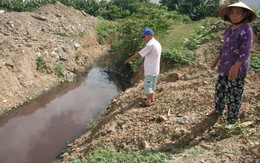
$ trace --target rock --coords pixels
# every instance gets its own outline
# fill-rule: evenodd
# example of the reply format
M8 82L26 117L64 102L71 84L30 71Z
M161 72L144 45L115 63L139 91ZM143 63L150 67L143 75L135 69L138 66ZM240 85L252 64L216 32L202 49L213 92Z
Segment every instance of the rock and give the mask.
M170 75L170 80L171 78L172 82L174 82L180 79L181 75L177 73L174 73Z
M76 49L77 49L81 46L77 43L74 43L75 50Z
M182 116L184 117L176 117L176 121L180 124L184 124L190 119L186 116Z
M256 94L255 97L257 100L260 100L260 94Z
M212 148L212 146L208 145L203 142L200 144L200 148L201 147L207 150L213 149Z
M151 149L150 143L147 141L142 141L141 144L143 149L147 151Z
M165 121L167 121L167 118L165 116L161 115L157 118L157 122L159 123Z
M33 15L31 15L32 17L39 20L44 21L48 20L48 18L43 16Z

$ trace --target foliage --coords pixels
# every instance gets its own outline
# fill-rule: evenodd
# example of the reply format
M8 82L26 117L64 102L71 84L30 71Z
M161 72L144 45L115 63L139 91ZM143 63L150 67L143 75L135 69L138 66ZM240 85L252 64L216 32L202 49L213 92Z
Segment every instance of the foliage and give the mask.
M202 0L188 0L184 1L180 0L160 0L160 2L162 5L163 6L167 6L170 11L177 11L182 14L186 14L193 20L199 20L203 19L207 16L218 16L218 13L220 9L219 0L206 0L208 1Z
M172 67L183 67L185 65L193 65L195 60L195 57L193 52L186 49L171 49L173 50L167 49L163 49L162 56L162 61L170 63L174 66Z
M96 16L102 16L106 19L111 20L115 20L128 17L133 14L142 12L140 5L141 6L145 4L148 8L152 8L157 5L148 1L150 0L123 0L125 1L117 0L99 0L101 1L93 0L36 0L32 1L28 0L23 1L19 0L14 0L10 1L6 1L4 4L3 1L0 5L1 8L4 8L10 11L19 11L17 12L26 11L31 11L37 8L47 4L51 4L59 1L65 5L74 7L76 9L81 10L91 15ZM204 18L207 16L217 16L220 8L219 4L219 0L210 0L206 1L202 0L188 0L184 1L178 0L161 0L161 4L162 4L161 8L167 7L170 11L176 11L183 15L187 15L193 20L199 20Z
M117 162L131 163L150 162L165 162L171 158L171 155L166 153L158 152L147 152L141 153L137 151L125 150L116 151L115 147L105 148L97 147L93 152L91 156L89 156L82 161L78 159L74 160L73 159L73 163L93 163L100 162L98 163Z
M115 37L114 35L116 32L117 25L116 23L105 20L102 20L102 23L100 25L96 26L96 30L98 37L100 45L101 44L110 43L111 41L109 40L113 38L111 37Z
M38 70L46 68L46 62L42 56L38 56L40 57L37 57L36 61L37 69Z
M130 11L129 10L125 10L115 5L109 5L106 9L106 10L101 11L101 14L100 15L104 18L108 20L115 20L119 19L124 18L130 15Z
M74 7L76 9L81 10L89 14L94 16L98 16L100 12L100 11L103 7L104 4L104 7L107 3L108 2L104 1L104 0L100 2L96 0L86 0L88 1L84 0L58 0L65 5Z
M129 10L131 14L135 12L136 7L139 7L137 6L143 3L147 3L146 4L150 1L148 0L123 0L125 1L119 0L111 0L109 4L112 5L118 6L118 7L123 9L124 10Z
M208 41L215 37L216 33L214 31L210 31L210 27L212 26L207 25L209 26L202 26L204 25L201 26L196 28L194 33L193 33L187 38L186 39L184 43L184 46L191 50L195 50L200 45L207 42Z
M260 58L258 57L254 57L256 56L250 58L250 71L259 71L260 69Z
M216 127L224 134L222 134L223 136L230 135L228 136L233 135L241 135L247 137L248 137L257 131L256 130L256 129L252 127L242 123L237 123L239 124L230 124Z
M62 65L63 64L57 63L55 63L55 71L56 73L59 77L64 76L65 69L64 68Z
M38 8L47 4L51 4L55 2L57 0L46 0L30 1L24 1L24 2L21 0L13 0L11 1L2 1L0 4L0 8L6 9L8 11L15 11L19 12L28 11L32 11L37 8Z
M76 51L75 56L75 60L79 60L79 59L82 55L80 51Z
M119 66L124 63L125 60L137 52L143 47L145 43L142 39L141 36L145 28L151 28L155 32L155 36L162 36L166 34L169 29L171 29L174 22L190 20L185 18L181 19L182 16L175 12L169 12L164 8L159 8L155 6L152 7L144 5L140 5L136 13L127 18L120 20L118 25L117 32L119 33L119 37L112 44L111 48L111 52L118 54L121 54L117 60L115 66ZM131 65L134 70L142 63L141 59L134 61ZM177 17L177 20L173 19Z

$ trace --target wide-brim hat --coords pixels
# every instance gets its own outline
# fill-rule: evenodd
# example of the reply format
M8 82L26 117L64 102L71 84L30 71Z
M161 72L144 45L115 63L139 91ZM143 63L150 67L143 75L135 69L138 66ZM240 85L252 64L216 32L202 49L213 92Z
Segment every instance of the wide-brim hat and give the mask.
M230 8L235 7L239 7L247 9L249 13L247 16L249 22L253 22L257 17L256 13L249 7L245 4L242 2L237 2L239 3L235 3L227 6L221 9L219 13L221 18L225 20L229 20L230 22Z

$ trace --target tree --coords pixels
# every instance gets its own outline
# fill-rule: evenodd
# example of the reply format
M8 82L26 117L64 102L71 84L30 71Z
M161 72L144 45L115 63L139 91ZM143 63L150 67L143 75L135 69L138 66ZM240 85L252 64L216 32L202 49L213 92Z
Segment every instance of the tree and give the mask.
M170 11L176 11L182 14L186 14L187 15L193 20L199 20L204 18L207 16L218 16L219 9L219 1L221 0L160 0L160 2L162 6L166 6Z

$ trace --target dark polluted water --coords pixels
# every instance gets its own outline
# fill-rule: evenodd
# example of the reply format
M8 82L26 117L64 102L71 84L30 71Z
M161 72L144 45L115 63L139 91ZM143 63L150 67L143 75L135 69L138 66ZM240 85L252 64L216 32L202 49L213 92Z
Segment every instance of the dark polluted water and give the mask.
M69 142L72 142L82 134L87 131L89 123L93 122L103 110L105 110L112 100L113 99L122 92L113 82L109 81L106 73L102 72L100 68L93 68L84 79L78 82L73 82L61 87L60 87L36 100L0 119L0 163L48 163L56 160Z

